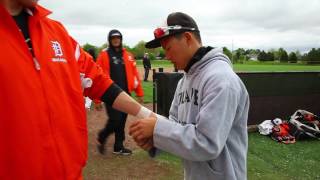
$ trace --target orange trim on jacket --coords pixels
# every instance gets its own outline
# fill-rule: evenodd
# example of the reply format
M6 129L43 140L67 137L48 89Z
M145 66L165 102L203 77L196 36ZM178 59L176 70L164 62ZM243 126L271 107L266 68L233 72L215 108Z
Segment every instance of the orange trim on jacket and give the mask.
M15 22L4 7L0 4L0 72L1 82L0 105L0 141L2 145L0 149L0 179L44 179L48 180L63 179L81 179L82 169L86 165L88 145L86 116L79 71L83 79L93 83L87 83L83 93L92 98L99 98L113 82L92 60L69 35L61 24L46 17L51 12L37 5L33 11L33 15L29 17L29 30L35 58L31 54L23 36Z
M124 48L122 50L123 58L125 66L126 76L127 80L127 84L129 93L135 91L136 95L139 96L143 96L144 94L143 89L141 83L140 77L136 66L136 62L133 55ZM109 56L106 50L103 50L99 55L97 59L97 64L99 64L102 68L104 72L105 73L109 75L110 75L110 65Z

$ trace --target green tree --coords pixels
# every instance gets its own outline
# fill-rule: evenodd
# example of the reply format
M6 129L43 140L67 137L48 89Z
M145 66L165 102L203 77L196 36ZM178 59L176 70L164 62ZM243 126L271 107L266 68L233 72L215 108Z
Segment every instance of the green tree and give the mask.
M272 52L268 52L266 55L266 61L274 61L274 53Z
M269 53L270 51L273 55L274 62L275 61L279 61L280 58L280 54L278 50L272 48L272 49L269 50Z
M280 48L279 51L279 58L280 62L288 62L288 55L286 51L282 48Z
M162 59L166 58L165 57L165 52L163 48L161 46L159 49L159 52L157 56Z
M147 43L144 41L139 41L131 50L131 51L134 55L136 58L137 59L142 59L144 55L144 54L146 51L145 44Z
M235 62L239 62L243 63L243 62L245 58L246 51L242 48L237 48L239 49L235 50L235 54L234 59Z
M305 53L301 55L301 61L305 63L307 63L308 59L308 53Z
M88 43L87 43L83 45L82 48L91 55L92 55L94 60L96 59L99 52L99 48L96 46L92 45ZM94 54L91 54L92 53Z
M226 47L223 47L223 52L227 57L228 55L228 57L231 61L232 57L232 54L230 50Z
M95 46L88 43L85 44L81 47L86 51L90 50L88 49L93 49L97 51L98 51L98 47Z
M291 52L289 55L289 62L292 63L297 63L297 57L295 52Z
M307 58L307 64L319 64L320 62L320 50L319 48L317 49L313 48L308 52L307 56L306 60Z
M297 59L297 61L301 61L302 59L302 55L299 50L296 50L295 52Z
M258 54L258 60L261 61L267 61L268 57L267 58L267 54L264 50L262 51Z

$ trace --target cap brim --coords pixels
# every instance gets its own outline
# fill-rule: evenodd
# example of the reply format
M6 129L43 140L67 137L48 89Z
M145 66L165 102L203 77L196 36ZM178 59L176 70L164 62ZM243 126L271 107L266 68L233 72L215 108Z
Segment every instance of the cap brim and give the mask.
M160 39L154 39L150 41L145 44L145 47L149 49L154 48L160 47L161 46L160 41Z
M149 49L153 48L157 48L161 46L160 40L161 41L163 39L173 35L177 33L171 33L173 34L169 34L156 39L154 39L150 41L145 44L145 47Z
M172 36L176 34L186 32L184 31L177 31L175 32L171 32L170 34L163 36L160 38L154 39L150 41L145 44L145 47L149 49L153 48L157 48L161 46L160 40L161 42L161 40L170 36Z

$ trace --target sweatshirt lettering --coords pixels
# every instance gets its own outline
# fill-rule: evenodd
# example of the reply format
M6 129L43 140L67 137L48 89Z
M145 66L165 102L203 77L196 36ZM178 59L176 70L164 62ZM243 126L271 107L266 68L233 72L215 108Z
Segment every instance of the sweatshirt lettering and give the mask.
M191 91L191 92L187 90L183 91L179 93L178 92L178 97L179 101L178 105L181 105L186 103L193 102L194 105L198 106L198 92L200 92L196 89L192 88Z

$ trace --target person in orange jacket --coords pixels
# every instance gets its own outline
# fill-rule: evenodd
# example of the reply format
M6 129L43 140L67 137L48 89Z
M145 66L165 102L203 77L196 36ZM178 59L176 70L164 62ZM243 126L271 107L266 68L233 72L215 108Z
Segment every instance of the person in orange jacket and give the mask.
M87 96L93 99L100 99L114 108L139 117L154 115L152 112L141 106L117 86L108 75L104 74L101 68L94 63L91 57L81 49L78 43L71 38L63 26L59 22L46 18L51 12L37 4L37 0L0 0L0 72L1 82L0 105L0 141L2 146L0 150L0 179L44 179L48 180L59 179L82 179L82 170L86 163L88 147L88 134L83 96Z
M111 79L121 88L129 94L130 94L134 91L140 103L143 103L143 90L141 84L140 77L136 67L136 62L133 55L124 48L122 46L122 40L123 38L121 32L118 30L114 29L109 32L108 39L109 48L102 50L97 59L97 64L99 64L102 68L105 73L110 75ZM124 155L128 155L132 154L132 151L124 147L123 142L125 139L125 132L124 132L127 114L116 110L107 104L105 107L109 119L105 126L98 134L97 140L98 142L98 149L101 154L105 154L105 146L106 140L110 134L115 133L114 154ZM96 102L96 107L101 108L99 102Z

